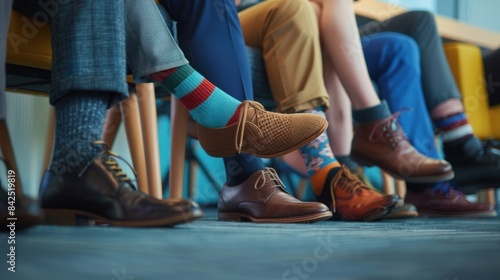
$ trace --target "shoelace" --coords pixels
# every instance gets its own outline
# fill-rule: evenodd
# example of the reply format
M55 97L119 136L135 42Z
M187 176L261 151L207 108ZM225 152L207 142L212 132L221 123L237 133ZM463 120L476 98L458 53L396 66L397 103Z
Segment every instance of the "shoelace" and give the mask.
M280 188L285 191L286 191L286 187L285 186L274 169L266 167L265 169L260 171L261 173L259 177L256 181L253 187L257 190L263 188L269 181L270 180L274 182L274 185L269 187L271 188L273 187ZM265 174L269 174L270 179L268 180Z
M259 112L261 111L265 111L263 107L259 103L247 101L244 101L241 106L240 110L241 110L240 116L241 116L237 124L236 137L236 143L235 143L238 153L241 153L244 138L245 128L247 117L247 111L248 111L250 107L255 109L255 114L254 118L258 121ZM262 132L260 128L256 127L261 137L262 136L263 136Z
M435 185L432 190L432 194L441 193L447 196L454 194L461 196L465 196L466 195L459 191L457 191L457 190L456 184L450 181L445 181L447 182L440 182Z
M105 159L104 164L109 171L112 172L113 176L121 182L129 182L131 181L119 166L117 162L111 157L114 157L121 160L126 163L133 172L136 180L137 180L137 174L133 167L124 158L113 152L109 150L109 146L105 141L99 140L92 143L94 145L101 145L104 149L90 161L81 171L78 176L81 177L85 173L92 163L92 162L98 158L104 157ZM133 188L137 190L134 184L130 184Z
M406 136L403 130L399 126L396 122L399 116L405 111L412 110L409 108L403 108L402 110L395 113L391 115L381 122L376 125L372 130L370 134L368 139L373 142L379 140L374 136L378 136L381 134L376 134L380 127L382 127L383 135L388 138L392 144L392 148L395 149L400 141L407 140Z
M348 168L343 165L339 171L339 173L335 176L335 180L332 181L330 189L330 193L332 198L332 209L335 214L336 210L336 204L334 190L333 186L337 186L343 190L351 194L355 193L362 188L367 188L363 183L363 182L350 172Z

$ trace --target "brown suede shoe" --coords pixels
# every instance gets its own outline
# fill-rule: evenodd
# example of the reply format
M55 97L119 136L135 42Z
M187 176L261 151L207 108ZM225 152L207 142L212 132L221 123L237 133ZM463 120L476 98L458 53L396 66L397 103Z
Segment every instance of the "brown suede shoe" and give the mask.
M327 178L323 192L318 198L319 201L328 205L334 214L335 219L350 221L372 221L381 219L393 210L394 206L401 200L397 195L384 195L368 187L357 177L350 173L349 169L343 166L335 174L332 168Z
M288 153L310 142L321 134L326 129L328 124L326 120L319 116L311 114L280 114L265 111L263 106L257 102L249 101L243 101L238 122L232 125L221 128L207 128L197 124L197 134L201 145L208 154L215 157L226 157L241 153L246 153L266 158L277 157Z
M60 174L50 171L46 172L41 183L39 197L45 221L49 224L74 225L83 220L89 224L98 223L103 223L115 226L137 227L168 226L185 223L202 217L202 211L196 203L185 200L160 200L136 190L134 186L111 156L118 156L109 152L105 144L105 149L97 156L95 160L86 165L81 165L68 172ZM102 144L100 141L95 144Z
M413 204L408 203L401 199L396 205L392 211L383 218L386 219L398 219L418 217L417 209ZM363 169L360 165L355 171L350 171L356 176L368 187L382 194L385 194L373 186L366 176L364 174Z
M289 194L273 168L268 168L256 172L240 185L232 186L225 185L222 190L218 203L218 218L222 221L247 221L267 223L283 223L312 222L331 218L332 214L326 206L317 202L302 202Z
M450 164L443 160L433 159L420 154L410 143L407 139L405 134L397 121L397 113L388 118L368 123L360 123L355 126L355 134L353 138L351 157L356 161L364 165L369 166L376 165L390 174L394 177L405 180L408 182L436 182L449 180L454 177L454 173Z
M451 188L448 183L442 183L440 187L432 189L429 188L422 192L417 192L407 191L405 199L416 206L421 216L450 217L496 217L497 213L492 205L469 202L464 194Z

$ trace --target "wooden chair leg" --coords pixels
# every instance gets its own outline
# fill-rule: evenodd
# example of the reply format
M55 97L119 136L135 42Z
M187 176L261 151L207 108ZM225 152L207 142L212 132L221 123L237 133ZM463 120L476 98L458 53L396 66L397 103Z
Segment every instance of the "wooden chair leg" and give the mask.
M406 182L403 180L397 179L396 182L396 194L403 199L405 198L406 190Z
M381 170L382 177L383 183L383 192L386 194L394 194L395 192L395 181L393 177L387 173Z
M43 161L42 172L43 175L45 172L49 167L51 159L54 144L55 132L55 109L52 105L49 110L49 118L47 132L46 136L45 149Z
M299 181L296 193L296 197L302 200L303 200L307 184L308 181L306 179L302 179L302 177Z
M169 181L170 191L170 198L182 198L183 194L184 178L186 143L186 130L189 114L186 108L174 97L172 97L171 106L171 150L170 173Z
M111 108L107 111L106 119L103 131L103 135L102 138L104 142L105 142L112 148L115 141L118 130L121 123L121 109L119 104L117 104Z
M142 136L139 132L141 131L140 117L136 93L131 93L129 98L121 102L120 106L126 131L127 139L132 158L134 168L137 173L137 183L139 190L147 194L149 193L147 175Z
M197 169L198 165L196 161L194 160L190 160L188 164L189 164L189 169L188 174L189 178L188 189L188 198L194 199L196 196L197 176L198 174Z
M485 189L477 192L478 200L478 202L483 203L485 203L491 205L496 205L496 198L495 193L496 189Z
M139 106L141 118L142 133L143 137L146 162L148 176L149 194L159 199L163 197L159 154L158 133L157 116L155 94L154 83L138 83L136 86L137 96L139 100Z
M0 120L0 147L4 158L10 166L7 167L15 171L16 177L15 192L17 197L22 198L24 195L21 182L19 172L13 151L13 147L8 130L6 120Z

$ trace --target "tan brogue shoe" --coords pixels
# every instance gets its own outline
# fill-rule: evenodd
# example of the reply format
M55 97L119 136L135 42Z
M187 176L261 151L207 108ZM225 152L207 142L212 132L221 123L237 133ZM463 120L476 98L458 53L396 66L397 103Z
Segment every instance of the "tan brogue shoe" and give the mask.
M246 153L266 158L278 157L299 148L315 139L327 128L328 124L326 120L319 116L311 114L283 114L267 112L261 104L251 101L243 101L239 118L237 123L221 128L206 128L197 124L197 134L201 145L208 154L215 157L226 157L241 153Z

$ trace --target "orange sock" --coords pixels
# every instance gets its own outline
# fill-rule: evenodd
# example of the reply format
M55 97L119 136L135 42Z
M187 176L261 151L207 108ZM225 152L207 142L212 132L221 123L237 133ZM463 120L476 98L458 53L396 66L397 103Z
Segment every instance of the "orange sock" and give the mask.
M323 167L310 176L310 179L313 191L316 196L322 195L321 194L323 190L326 179L331 169L336 168L340 168L341 166L339 162L335 161Z

